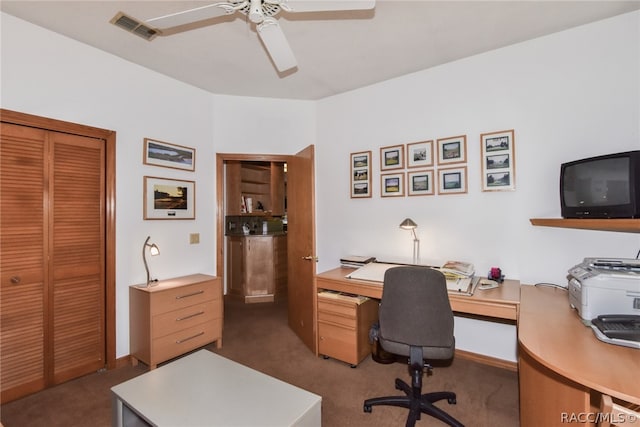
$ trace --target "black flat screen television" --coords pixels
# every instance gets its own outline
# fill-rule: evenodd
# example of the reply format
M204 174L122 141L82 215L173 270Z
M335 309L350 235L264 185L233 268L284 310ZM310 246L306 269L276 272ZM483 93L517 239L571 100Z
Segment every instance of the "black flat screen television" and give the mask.
M563 218L640 218L640 150L636 150L587 158L561 164L560 183L561 213Z

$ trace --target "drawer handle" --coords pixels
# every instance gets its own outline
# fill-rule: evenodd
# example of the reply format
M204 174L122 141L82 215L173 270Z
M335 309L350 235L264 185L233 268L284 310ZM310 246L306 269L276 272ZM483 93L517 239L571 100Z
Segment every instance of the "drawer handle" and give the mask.
M180 340L176 340L176 344L181 344L185 342L198 337L205 334L203 333L205 332L200 332L194 335Z
M201 315L205 313L204 311L199 311L199 312L182 317L176 318L176 321L180 321L185 320Z
M174 298L178 299L181 299L194 296L199 295L204 293L204 290L200 290L189 294L183 295L179 295Z

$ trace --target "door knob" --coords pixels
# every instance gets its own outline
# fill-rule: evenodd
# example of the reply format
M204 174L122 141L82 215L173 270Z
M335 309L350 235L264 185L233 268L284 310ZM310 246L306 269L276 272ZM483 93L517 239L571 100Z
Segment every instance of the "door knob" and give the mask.
M314 260L314 261L318 262L318 258L317 257L309 256L303 256L302 259L305 260L310 261Z
M10 280L12 284L20 284L21 282L21 278L18 276L12 276Z

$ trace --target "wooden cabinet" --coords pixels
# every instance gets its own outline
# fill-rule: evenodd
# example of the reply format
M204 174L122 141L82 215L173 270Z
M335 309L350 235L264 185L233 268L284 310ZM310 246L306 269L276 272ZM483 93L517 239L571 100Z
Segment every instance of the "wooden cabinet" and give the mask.
M227 236L227 262L228 292L231 296L243 298L245 302L272 302L276 297L286 294L287 276L287 236L283 234L271 235Z
M371 353L371 346L369 342L369 331L373 323L377 321L378 311L378 301L367 297L347 296L332 292L318 292L317 320L318 324L318 353L322 355L335 358L355 366Z
M227 161L226 166L226 201L225 206L227 215L250 214L254 215L267 214L278 216L285 215L285 181L284 162ZM249 213L242 211L242 197L253 199L253 212ZM263 206L263 210L258 210L258 202Z
M222 347L223 304L221 282L219 278L202 274L196 274L158 282L155 286L136 285L129 288L130 308L130 353L135 366L140 360L153 369L160 363L215 341L218 349Z

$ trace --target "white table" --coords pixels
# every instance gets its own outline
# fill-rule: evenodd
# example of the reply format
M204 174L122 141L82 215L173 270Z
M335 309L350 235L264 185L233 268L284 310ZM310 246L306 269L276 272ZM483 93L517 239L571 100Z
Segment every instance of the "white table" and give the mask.
M246 426L300 426L319 427L321 423L321 397L237 363L206 350L201 350L118 385L112 388L112 425L120 427L153 425L161 427Z

